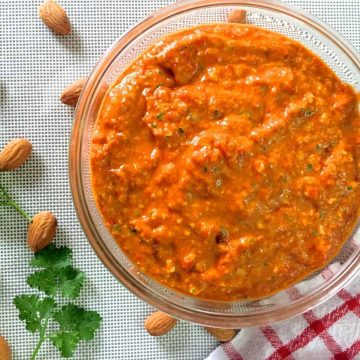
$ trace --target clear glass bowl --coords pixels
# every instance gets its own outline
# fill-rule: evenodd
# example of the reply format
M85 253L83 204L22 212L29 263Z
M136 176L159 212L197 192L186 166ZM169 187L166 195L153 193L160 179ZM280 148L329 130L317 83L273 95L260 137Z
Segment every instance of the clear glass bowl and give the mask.
M285 319L303 312L324 301L334 294L353 278L360 266L360 233L356 232L347 241L339 254L327 268L314 274L291 288L261 300L225 302L200 300L174 291L161 285L137 270L117 245L104 225L96 206L92 192L89 161L89 151L93 129L104 93L122 71L142 52L157 39L177 30L205 23L226 22L229 11L237 8L247 10L247 23L257 25L281 33L302 43L323 59L336 73L342 79L360 91L360 57L348 42L327 25L310 15L284 4L277 0L184 0L161 9L130 30L113 44L100 60L92 72L79 100L71 139L69 172L73 198L80 222L94 250L105 265L123 285L136 295L151 305L175 317L204 325L227 328L238 328L250 326L262 325Z

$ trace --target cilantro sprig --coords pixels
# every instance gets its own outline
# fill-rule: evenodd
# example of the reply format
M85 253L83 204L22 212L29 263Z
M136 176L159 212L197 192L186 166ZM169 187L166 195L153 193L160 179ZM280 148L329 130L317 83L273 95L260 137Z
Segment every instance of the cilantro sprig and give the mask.
M46 294L46 298L39 295L19 295L14 298L14 304L17 308L19 312L19 319L25 322L26 328L30 333L39 333L39 340L31 356L30 360L35 360L43 343L49 339L60 352L63 358L67 358L73 355L79 342L83 340L88 341L94 338L96 330L100 327L101 319L100 315L96 312L86 310L72 303L59 307L56 301L57 296L70 299L76 299L79 295L85 280L85 274L71 265L72 257L72 251L66 247L57 247L52 243L36 254L29 264L34 268L39 269L27 277L27 282L30 287L37 289ZM49 331L50 324L56 324L50 328L54 330Z
M22 209L20 207L12 198L1 184L0 182L0 206L10 206L12 207L21 215L27 220L30 222L32 221L32 218Z

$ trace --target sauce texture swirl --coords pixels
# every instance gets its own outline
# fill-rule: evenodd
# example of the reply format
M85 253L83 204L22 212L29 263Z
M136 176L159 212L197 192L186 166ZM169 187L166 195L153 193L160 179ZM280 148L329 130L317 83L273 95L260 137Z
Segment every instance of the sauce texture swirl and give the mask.
M251 26L236 24L204 25L168 35L153 45L122 73L104 98L92 138L91 159L93 189L99 209L106 225L121 248L139 269L164 285L187 294L207 299L232 300L267 296L287 287L327 264L338 252L352 230L357 219L360 201L359 175L360 155L360 120L357 95L351 86L344 83L316 56L300 44L279 34Z

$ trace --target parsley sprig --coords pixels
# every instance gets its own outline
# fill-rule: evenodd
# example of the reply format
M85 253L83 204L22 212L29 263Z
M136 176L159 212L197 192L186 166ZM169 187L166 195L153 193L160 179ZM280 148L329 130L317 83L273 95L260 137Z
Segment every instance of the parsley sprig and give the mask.
M88 341L92 339L101 322L101 317L97 312L86 310L72 303L59 307L56 302L56 296L60 295L65 298L76 299L79 295L85 280L85 274L71 265L72 253L70 249L66 247L57 247L52 243L36 254L29 265L37 269L34 273L28 276L27 281L28 285L45 293L47 297L42 297L39 295L19 295L14 298L14 304L19 311L19 318L25 322L27 331L39 334L39 340L31 356L30 360L35 360L42 345L48 339L58 348L62 356L66 358L71 357L74 353L79 342L83 340ZM55 331L49 331L49 326L51 322L57 325ZM55 327L51 325L51 330Z

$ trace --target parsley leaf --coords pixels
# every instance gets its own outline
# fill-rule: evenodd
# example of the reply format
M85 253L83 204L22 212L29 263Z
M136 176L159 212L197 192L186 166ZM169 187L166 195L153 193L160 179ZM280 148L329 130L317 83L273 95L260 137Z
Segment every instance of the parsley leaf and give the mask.
M45 268L49 268L53 269L66 267L66 266L70 265L72 258L72 251L68 248L63 246L58 248L52 243L45 248L35 254L35 256L30 263L31 267Z
M42 333L45 323L52 314L56 306L55 299L47 297L42 300L38 295L21 295L15 297L13 302L19 311L19 316L20 320L25 321L27 330L33 333L37 332Z

